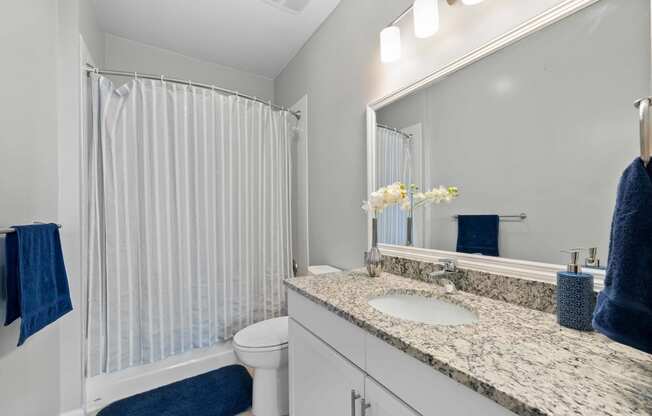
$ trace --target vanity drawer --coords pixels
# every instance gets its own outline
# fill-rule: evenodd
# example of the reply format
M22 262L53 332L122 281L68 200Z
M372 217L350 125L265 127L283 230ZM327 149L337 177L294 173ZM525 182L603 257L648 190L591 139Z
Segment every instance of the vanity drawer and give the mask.
M359 328L329 311L325 308L297 293L292 290L288 290L288 306L289 316L310 330L314 334L360 368L364 369L365 359L365 333Z
M513 413L486 397L451 379L425 364L369 334L365 334L366 338L366 372L374 379L417 411L424 415L469 416L481 415L486 416L516 416Z

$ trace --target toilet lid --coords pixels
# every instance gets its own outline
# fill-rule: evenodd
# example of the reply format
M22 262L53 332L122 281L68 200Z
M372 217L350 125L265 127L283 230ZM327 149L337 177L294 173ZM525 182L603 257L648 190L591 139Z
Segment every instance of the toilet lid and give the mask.
M249 326L237 332L234 338L234 343L240 346L248 348L267 348L287 344L288 340L288 316L262 321Z

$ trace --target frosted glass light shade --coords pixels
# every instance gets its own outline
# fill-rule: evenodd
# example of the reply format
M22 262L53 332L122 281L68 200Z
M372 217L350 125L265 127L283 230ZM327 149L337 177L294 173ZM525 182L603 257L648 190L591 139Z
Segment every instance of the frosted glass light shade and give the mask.
M401 42L400 29L396 26L391 26L382 30L380 34L381 50L381 63L391 63L401 58Z
M414 23L415 36L418 38L426 38L435 34L439 28L439 15L438 0L415 0L413 5Z
M465 5L475 5L480 3L484 1L485 0L462 0L462 3Z

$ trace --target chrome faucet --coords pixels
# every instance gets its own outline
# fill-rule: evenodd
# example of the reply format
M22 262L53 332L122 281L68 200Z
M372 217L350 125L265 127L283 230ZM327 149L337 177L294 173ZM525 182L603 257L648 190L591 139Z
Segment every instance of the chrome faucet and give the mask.
M457 270L457 263L455 259L445 258L441 259L439 259L438 264L439 264L443 267L443 271L450 272L456 272Z
M600 259L599 259L597 254L598 248L596 247L590 247L592 248L588 248L589 255L585 260L585 265L586 267L590 267L599 268L600 266Z
M449 293L455 292L456 288L455 285L451 279L447 278L450 274L458 271L456 262L454 259L445 258L439 259L437 264L443 268L438 271L434 271L428 274L429 278L433 281L432 282L442 287L445 288L446 292Z

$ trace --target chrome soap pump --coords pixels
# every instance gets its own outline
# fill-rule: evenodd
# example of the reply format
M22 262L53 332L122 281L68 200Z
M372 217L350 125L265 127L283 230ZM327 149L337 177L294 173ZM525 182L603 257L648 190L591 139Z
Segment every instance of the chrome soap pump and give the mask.
M567 251L561 251L571 255L571 260L567 267L567 272L559 272L557 275L557 317L560 325L577 330L588 331L592 331L592 315L595 307L594 284L594 279L592 274L582 273L578 260L581 249L572 249Z

